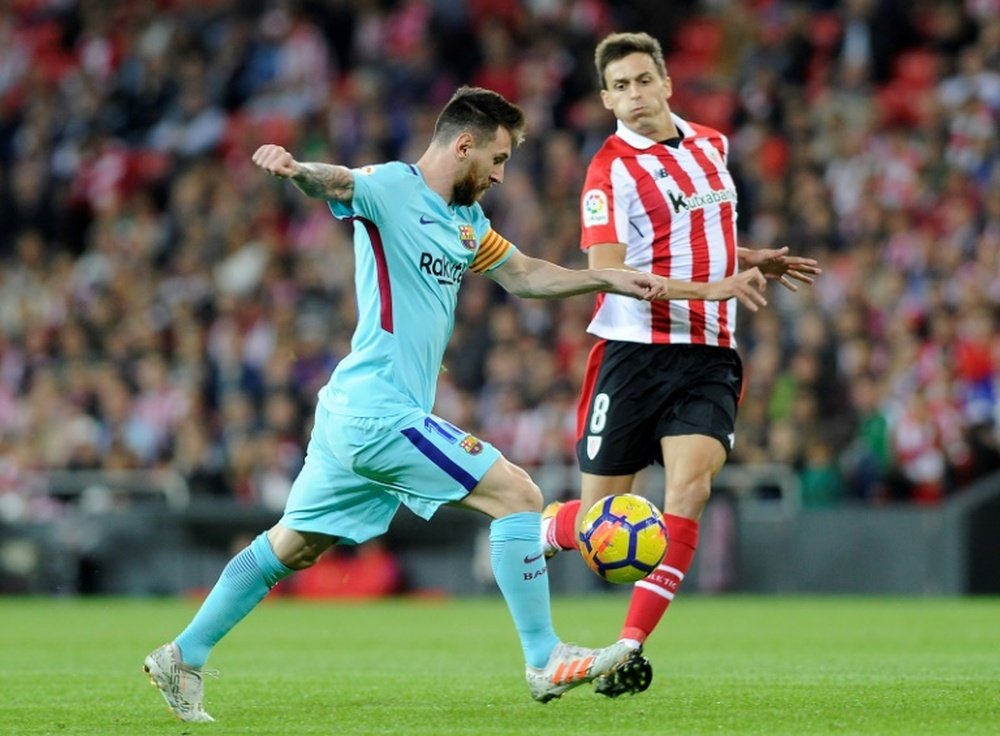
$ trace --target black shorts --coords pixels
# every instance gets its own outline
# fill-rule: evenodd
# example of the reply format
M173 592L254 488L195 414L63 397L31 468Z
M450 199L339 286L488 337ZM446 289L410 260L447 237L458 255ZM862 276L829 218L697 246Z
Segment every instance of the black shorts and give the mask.
M742 362L734 349L697 345L664 345L601 340L591 352L578 407L577 454L581 471L597 475L624 475L636 472L654 462L662 463L661 437L695 434L713 437L720 441L728 453L732 450L736 412L742 388Z

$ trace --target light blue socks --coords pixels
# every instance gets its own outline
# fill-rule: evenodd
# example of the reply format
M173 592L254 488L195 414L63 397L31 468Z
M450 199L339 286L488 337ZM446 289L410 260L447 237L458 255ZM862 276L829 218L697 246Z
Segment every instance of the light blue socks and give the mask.
M247 547L230 560L194 618L188 626L175 640L181 651L182 661L190 666L199 667L203 666L212 648L263 599L274 584L294 571L281 563L275 555L265 533L262 533Z
M534 667L543 667L547 662L550 654L559 641L552 625L549 586L546 562L542 550L540 534L540 514L535 511L512 514L495 520L490 525L490 548L493 573L510 611L521 642L526 663Z
M547 568L541 546L539 513L525 512L510 515L493 521L490 528L491 563L494 575L508 606L521 642L527 665L543 668L558 641L552 623ZM272 586L293 571L277 559L264 533L227 563L218 581L187 628L176 639L184 663L196 667L203 666L212 648L264 598Z

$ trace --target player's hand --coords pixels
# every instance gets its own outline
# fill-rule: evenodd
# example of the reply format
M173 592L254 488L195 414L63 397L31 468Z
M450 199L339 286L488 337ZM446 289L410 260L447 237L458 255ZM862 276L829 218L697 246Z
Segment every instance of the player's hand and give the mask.
M823 273L816 259L788 256L788 246L780 249L765 249L749 250L741 249L744 253L742 260L745 266L758 268L767 280L776 280L783 286L793 292L798 291L798 285L793 283L792 279L810 285L814 283L814 277Z
M625 273L632 273L632 283L641 290L641 293L634 295L646 301L650 301L668 298L668 283L667 279L654 274L642 272L627 272Z
M607 291L633 297L647 301L666 298L667 290L667 281L661 277L653 274L623 269L603 269L609 282Z
M735 297L742 304L753 312L757 312L760 307L768 305L764 295L767 283L766 279L758 267L754 267L717 282L711 282L705 285L707 290L706 301L724 301Z
M252 156L253 163L271 175L286 178L290 178L296 175L300 169L300 165L283 146L272 144L266 144L259 147Z

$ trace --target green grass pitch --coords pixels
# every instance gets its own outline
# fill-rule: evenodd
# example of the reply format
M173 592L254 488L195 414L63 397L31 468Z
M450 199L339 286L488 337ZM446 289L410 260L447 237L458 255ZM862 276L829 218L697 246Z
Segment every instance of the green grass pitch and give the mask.
M520 650L500 597L448 600L392 600L370 603L267 601L217 646L209 665L222 671L220 679L207 681L206 704L216 724L184 724L174 719L140 670L143 655L182 628L196 609L192 601L97 599L0 599L0 734L290 734L398 734L402 735L499 734L517 736L663 734L1000 734L1000 599L965 599L702 597L680 597L647 648L656 672L649 692L609 701L584 686L545 706L531 701L523 680ZM558 598L553 602L557 629L564 638L589 645L607 644L617 632L627 599L615 593L584 598Z

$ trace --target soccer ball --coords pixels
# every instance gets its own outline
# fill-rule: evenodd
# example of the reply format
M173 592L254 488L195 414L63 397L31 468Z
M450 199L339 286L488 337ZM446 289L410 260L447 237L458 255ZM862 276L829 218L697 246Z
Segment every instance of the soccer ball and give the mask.
M633 494L622 494L603 497L589 509L581 521L578 532L579 549L588 567L605 580L614 583L630 583L644 578L654 570L665 556L668 544L668 537L662 514L656 506L644 497Z

